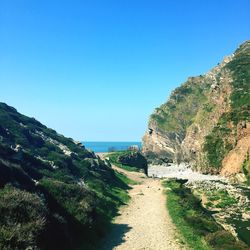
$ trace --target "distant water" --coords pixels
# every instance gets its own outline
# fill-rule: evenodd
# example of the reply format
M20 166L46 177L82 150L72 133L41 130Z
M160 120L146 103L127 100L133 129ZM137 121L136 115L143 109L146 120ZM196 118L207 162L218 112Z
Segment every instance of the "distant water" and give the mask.
M89 149L97 153L104 152L108 152L112 149L117 151L121 150L125 150L129 147L135 145L139 146L140 150L142 146L141 143L142 142L93 142L87 141L89 142L82 142L86 149Z

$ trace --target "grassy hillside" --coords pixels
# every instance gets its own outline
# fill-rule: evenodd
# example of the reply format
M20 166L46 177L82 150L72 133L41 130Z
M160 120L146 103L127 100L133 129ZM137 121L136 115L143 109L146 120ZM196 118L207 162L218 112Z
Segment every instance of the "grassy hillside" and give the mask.
M78 143L55 132L34 119L20 114L13 108L0 102L0 211L1 215L0 222L0 249L93 249L99 239L105 236L110 221L117 212L120 205L126 203L129 199L127 192L129 180L122 175L113 171L107 163L101 160Z

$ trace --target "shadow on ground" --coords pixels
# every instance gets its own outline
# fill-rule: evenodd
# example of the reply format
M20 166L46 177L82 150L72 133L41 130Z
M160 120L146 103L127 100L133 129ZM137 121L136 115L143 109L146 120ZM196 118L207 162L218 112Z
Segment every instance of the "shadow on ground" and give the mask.
M112 224L111 227L110 233L108 234L106 238L103 242L101 249L102 250L110 250L114 249L114 247L118 246L124 242L126 241L123 238L123 237L125 234L126 233L132 229L132 227L130 227L126 224Z

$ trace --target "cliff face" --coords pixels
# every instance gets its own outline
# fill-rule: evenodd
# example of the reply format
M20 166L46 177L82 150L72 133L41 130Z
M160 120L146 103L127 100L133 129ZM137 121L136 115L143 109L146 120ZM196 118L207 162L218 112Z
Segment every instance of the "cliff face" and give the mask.
M249 135L250 117L250 41L247 41L238 48L233 55L227 57L219 64L206 74L195 77L191 77L182 85L173 91L168 101L155 110L151 116L149 121L148 130L143 138L143 152L150 161L154 163L173 161L184 161L188 162L195 168L203 172L216 173L221 173L224 175L231 175L243 171L242 166L247 162L250 145ZM249 166L246 166L244 172L248 176Z

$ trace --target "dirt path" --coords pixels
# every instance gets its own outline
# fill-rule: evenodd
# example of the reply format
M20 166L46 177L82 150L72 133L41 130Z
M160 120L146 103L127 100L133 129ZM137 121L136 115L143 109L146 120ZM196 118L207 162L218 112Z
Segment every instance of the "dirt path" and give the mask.
M113 167L117 170L126 174L130 178L141 183L133 186L129 193L131 197L131 200L127 206L121 208L120 215L115 218L109 235L103 245L103 250L112 250L110 249L123 250L167 250L184 249L184 247L179 244L176 236L177 234L175 228L165 207L166 198L163 193L163 189L159 180L155 179L147 178L143 174L126 171L116 167Z

